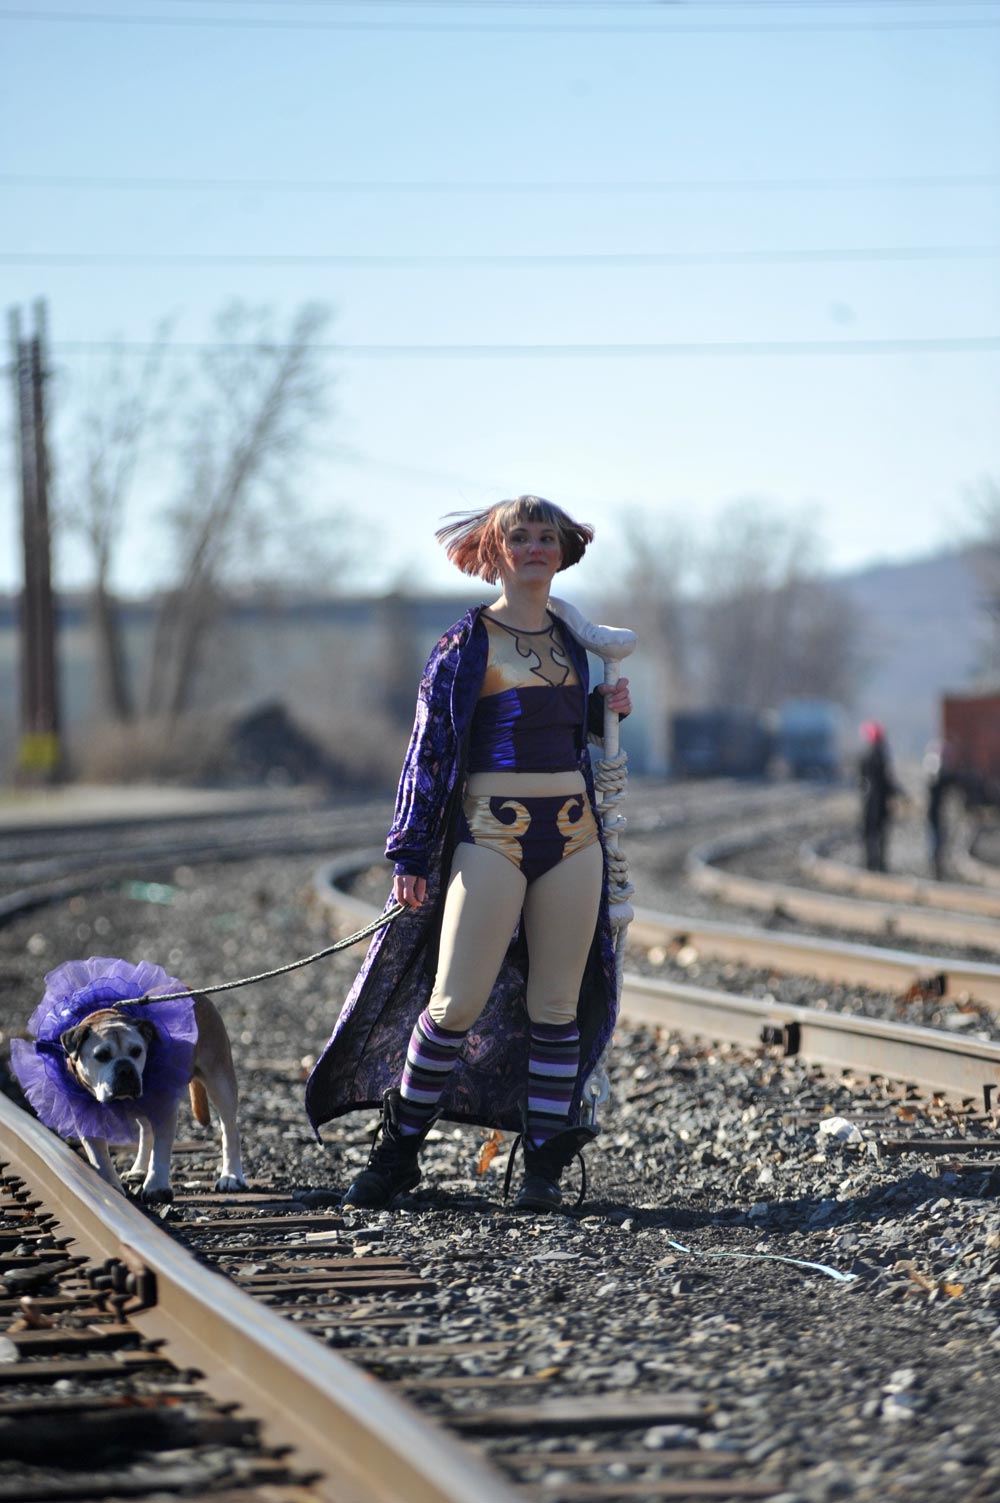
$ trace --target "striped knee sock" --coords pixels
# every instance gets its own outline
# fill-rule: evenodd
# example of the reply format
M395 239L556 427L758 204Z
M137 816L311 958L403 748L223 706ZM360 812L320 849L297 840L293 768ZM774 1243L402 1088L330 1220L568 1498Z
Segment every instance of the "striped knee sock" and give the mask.
M404 1135L417 1134L425 1128L433 1116L466 1036L466 1031L456 1032L439 1027L425 1008L412 1030L400 1087L399 1127Z
M580 1037L577 1025L573 1022L565 1025L531 1024L529 1058L527 1136L537 1147L566 1127L571 1100L579 1067Z

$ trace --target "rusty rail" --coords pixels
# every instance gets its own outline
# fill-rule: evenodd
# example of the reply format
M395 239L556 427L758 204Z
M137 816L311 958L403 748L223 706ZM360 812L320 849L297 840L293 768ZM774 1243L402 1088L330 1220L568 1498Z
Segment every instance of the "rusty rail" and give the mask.
M1000 1045L914 1025L887 1022L846 1014L735 996L722 992L627 974L622 1013L629 1020L678 1030L690 1037L749 1046L772 1045L819 1068L869 1077L880 1077L913 1085L929 1094L961 1102L975 1102L991 1110L1000 1081Z
M639 976L626 971L621 1015L629 1020L677 1030L691 1036L749 1046L776 1045L820 1067L913 1083L927 1092L960 1101L985 1101L988 1110L1000 1082L1000 1045L932 1029L741 997L710 989ZM661 941L680 932L693 944L713 933L717 945L733 944L733 952L774 963L777 955L811 956L834 969L826 974L844 974L837 967L850 967L855 979L875 980L872 970L876 961L884 968L882 973L917 980L931 972L955 979L949 962L855 946L811 940L798 941L757 931L700 925L639 910L631 933L638 942ZM354 873L383 860L380 850L350 854L325 864L314 877L314 891L344 926L372 917L373 907L338 887ZM975 972L1000 995L1000 967L981 966Z
M202 1371L215 1397L252 1407L270 1444L294 1447L300 1461L323 1474L316 1493L335 1503L459 1503L512 1503L517 1494L493 1471L378 1382L196 1260L125 1197L108 1187L65 1143L0 1094L0 1122L7 1165L58 1209L59 1222L90 1258L117 1258L129 1268L136 1288L147 1291L147 1308L129 1311L129 1319L145 1336L165 1339L172 1361Z
M637 908L631 931L633 942L644 947L690 945L705 955L806 975L819 979L879 987L901 994L915 985L951 997L969 996L987 1004L1000 1004L1000 966L996 965L813 936L776 932L747 925L729 924Z
M909 937L991 950L996 947L998 934L996 922L923 907L848 897L774 882L726 870L715 863L748 848L748 841L726 841L697 846L687 855L686 872L689 881L703 895L768 913L807 922L866 933Z
M799 849L799 865L807 876L837 891L916 906L1000 919L1000 892L967 883L955 883L902 874L873 872L825 854L825 848L842 837L828 837L820 842L804 842Z

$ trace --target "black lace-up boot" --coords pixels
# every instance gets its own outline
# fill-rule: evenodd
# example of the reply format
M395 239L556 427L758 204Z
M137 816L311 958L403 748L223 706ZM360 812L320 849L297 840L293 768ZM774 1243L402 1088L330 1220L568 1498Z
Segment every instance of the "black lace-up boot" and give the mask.
M525 1178L514 1201L514 1209L541 1212L558 1210L562 1204L562 1194L559 1181L563 1172L575 1157L580 1157L582 1184L576 1206L581 1205L586 1191L586 1177L582 1149L598 1135L595 1128L584 1126L574 1126L562 1130L537 1147L524 1134L519 1141L523 1150L525 1169ZM506 1195L517 1146L516 1142L508 1164Z
M381 1120L377 1129L366 1168L356 1177L342 1198L342 1206L363 1209L386 1209L397 1196L414 1188L422 1178L417 1158L436 1116L417 1134L403 1134L399 1127L399 1111L400 1095L398 1088L392 1088L383 1095Z

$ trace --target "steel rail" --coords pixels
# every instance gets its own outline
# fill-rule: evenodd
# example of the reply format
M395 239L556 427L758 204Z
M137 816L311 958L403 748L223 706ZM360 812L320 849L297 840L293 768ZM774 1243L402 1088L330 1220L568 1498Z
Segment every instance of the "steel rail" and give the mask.
M974 846L968 851L954 851L949 859L960 875L964 876L967 882L994 889L1000 888L1000 868L977 857L974 853Z
M996 818L982 811L970 818L968 833L950 854L949 858L953 866L964 879L995 890L1000 886L1000 866L977 855L976 850L981 838L998 829Z
M638 908L630 931L633 942L643 947L689 945L706 955L805 975L818 979L887 988L899 995L914 986L939 991L943 997L971 997L981 1002L1000 1005L1000 966L827 938L777 932L746 925L729 924Z
M297 1460L323 1474L315 1485L316 1496L332 1503L432 1503L515 1503L518 1496L497 1474L373 1378L206 1267L119 1192L113 1190L58 1137L0 1094L0 1127L7 1166L45 1197L61 1224L91 1259L115 1258L155 1279L155 1302L127 1317L147 1337L165 1339L173 1362L202 1372L215 1398L238 1403L259 1418L268 1444L294 1447Z
M834 925L854 931L890 935L906 935L936 942L969 945L988 950L997 949L1000 930L995 922L931 909L853 898L797 887L724 870L715 863L747 848L749 842L743 841L721 841L697 846L688 853L685 870L689 881L700 893L731 903L820 925Z
M737 996L721 991L642 976L626 971L621 1002L621 1017L651 1026L674 1029L697 1038L754 1047L773 1044L821 1068L883 1077L914 1085L933 1094L961 1101L989 1101L1000 1084L1000 1045L934 1029ZM385 860L380 849L346 854L321 866L314 877L314 893L345 925L372 918L372 904L344 892L340 884L359 871ZM632 928L633 939L643 942L653 933L661 939L675 921L681 923L690 942L703 928L637 911ZM857 964L880 951L837 944L836 958ZM751 935L772 942L777 937L748 931L734 936L737 943ZM907 971L925 957L905 956ZM993 978L1000 990L1000 968L993 968ZM720 939L734 934L717 925Z
M277 845L312 838L314 842L324 831L329 837L378 828L376 813L359 807L347 812L318 809L281 818L230 814L223 819L175 820L170 828L165 821L148 822L136 821L82 832L54 829L43 856L28 846L16 847L4 838L2 848L5 866L27 872L33 881L68 876L98 861L182 861L189 850L197 854L218 848L226 851L237 850L244 844ZM60 845L59 835L68 835L69 843ZM237 839L228 838L235 826Z
M707 955L796 972L824 980L850 982L871 987L883 986L901 994L912 986L930 987L949 997L969 997L991 1005L1000 1005L1000 965L936 956L834 939L773 932L748 925L726 924L636 907L630 929L632 943L645 947L690 944ZM359 871L385 863L381 847L346 853L323 864L314 875L313 888L319 900L330 906L334 889L338 931L345 934L374 917L373 905L346 892L338 885Z
M4 800L0 825L0 834L7 840L108 833L128 828L249 819L284 819L329 810L331 801L306 788L290 789L283 794L255 789L210 791L152 785L123 792L120 787L89 786L64 788L65 802L59 793L27 794L21 799Z
M840 838L835 836L818 843L803 842L798 851L799 867L811 878L835 890L908 904L1000 919L1000 893L972 885L938 881L913 875L874 872L824 854L823 847Z
M774 1045L820 1069L888 1079L914 1086L933 1095L963 1102L973 1101L989 1110L1000 1081L1000 1044L956 1035L940 1030L737 996L714 990L627 974L621 1014L631 1021L669 1028L709 1042L749 1046Z
M373 827L369 814L362 812L342 829L317 827L315 815L308 830L263 835L251 829L237 841L226 843L218 839L202 844L187 842L118 849L100 857L75 851L52 857L48 863L54 875L24 887L0 894L0 923L83 892L142 876L143 881L160 880L165 867L252 860L262 855L281 856L314 853L335 843L366 838Z

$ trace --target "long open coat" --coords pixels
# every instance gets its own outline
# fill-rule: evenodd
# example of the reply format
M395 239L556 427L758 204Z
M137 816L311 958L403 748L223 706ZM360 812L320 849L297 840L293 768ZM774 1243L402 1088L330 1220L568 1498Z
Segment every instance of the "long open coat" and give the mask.
M439 639L421 677L415 722L404 765L385 856L404 872L428 877L427 897L419 909L406 911L375 935L329 1041L308 1080L305 1105L313 1128L349 1111L380 1106L384 1091L400 1082L412 1026L428 1002L434 981L441 918L465 776L469 731L487 662L488 644L481 606L471 610ZM529 1024L525 1003L528 952L518 925L485 1008L468 1035L441 1102L443 1118L510 1131L520 1131L528 1068ZM581 1036L581 1061L569 1121L578 1120L582 1087L612 1035L618 1010L615 964L605 875L598 920L580 991L577 1018ZM587 698L589 674L586 652L566 630L563 638ZM579 734L580 765L599 828L585 726L581 723Z

